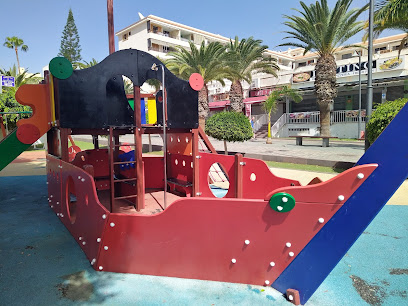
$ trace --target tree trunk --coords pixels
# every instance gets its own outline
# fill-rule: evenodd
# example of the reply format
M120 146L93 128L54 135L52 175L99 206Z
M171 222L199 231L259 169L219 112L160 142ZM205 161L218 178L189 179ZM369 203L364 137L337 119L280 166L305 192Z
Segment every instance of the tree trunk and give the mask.
M242 112L244 107L243 100L243 90L240 81L234 81L231 85L231 87L229 93L229 97L231 109L235 112Z
M200 120L204 120L208 117L209 111L208 93L208 89L206 84L204 84L203 88L199 91L198 98L198 112Z
M224 140L224 149L225 155L228 155L227 144L226 140Z
M266 143L268 144L272 144L271 131L271 125L270 114L269 112L268 123L268 132L267 139Z
M20 73L20 66L19 62L18 51L17 47L15 47L15 51L17 60L18 68L17 75L21 74Z
M333 55L330 54L321 56L318 60L316 66L315 90L320 111L320 136L330 136L330 106L333 105L334 99L337 95L336 80L336 64L335 59Z

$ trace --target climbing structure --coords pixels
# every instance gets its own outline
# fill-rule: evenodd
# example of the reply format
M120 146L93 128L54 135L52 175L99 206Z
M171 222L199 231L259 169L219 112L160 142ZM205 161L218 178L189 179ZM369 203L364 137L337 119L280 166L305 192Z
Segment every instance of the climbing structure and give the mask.
M27 136L18 138L21 143L28 144L47 131L48 150L47 159L48 202L51 208L77 241L94 268L101 271L147 274L274 286L295 303L305 303L402 182L408 175L407 148L394 142L408 143L408 135L403 133L408 117L408 106L404 108L356 166L325 182L314 180L306 186L301 186L298 181L275 176L263 161L244 157L240 154L230 156L217 154L205 134L198 126L198 92L204 83L199 75L193 75L189 81L180 80L169 72L159 60L144 52L129 49L114 53L96 66L83 70L73 70L65 58L54 58L50 64L50 73L44 84L31 86L31 92L41 92L34 96L26 96L24 86L18 93L19 101L29 105L42 105L41 122L22 121L17 132ZM160 80L165 90L157 92L155 104L150 102L148 107L155 107L158 122L152 122L151 118L143 123L139 88L148 79ZM162 136L164 152L161 156L143 154L143 135L155 135ZM72 135L90 135L94 141L94 149L69 153L69 140ZM123 75L131 80L134 86L134 109L130 106L124 92ZM120 138L131 134L130 151L124 149ZM220 185L225 191L220 199L214 195L214 185ZM99 147L99 137L107 136L107 147ZM34 107L34 116L39 108Z

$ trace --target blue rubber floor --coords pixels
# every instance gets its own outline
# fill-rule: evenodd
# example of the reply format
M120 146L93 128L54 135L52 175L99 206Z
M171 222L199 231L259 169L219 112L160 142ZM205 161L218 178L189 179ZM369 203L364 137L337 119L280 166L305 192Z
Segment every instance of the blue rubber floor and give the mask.
M267 305L291 305L280 293L271 288L238 284L150 276L97 272L92 269L84 254L69 233L47 205L47 188L45 176L26 176L24 177L0 177L0 305L69 305L73 304L90 305ZM408 305L408 206L399 206L387 205L323 283L306 305Z

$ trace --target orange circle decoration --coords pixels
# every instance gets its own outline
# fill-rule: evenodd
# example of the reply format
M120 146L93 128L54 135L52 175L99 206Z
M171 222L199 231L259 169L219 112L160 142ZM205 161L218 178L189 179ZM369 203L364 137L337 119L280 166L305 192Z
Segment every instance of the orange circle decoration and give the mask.
M190 77L189 79L189 83L192 89L197 90L195 91L200 91L204 85L204 81L202 77L199 73L193 73Z
M41 137L40 131L39 131L38 127L32 124L26 124L22 125L18 127L17 132L17 136L18 140L24 144L32 144Z

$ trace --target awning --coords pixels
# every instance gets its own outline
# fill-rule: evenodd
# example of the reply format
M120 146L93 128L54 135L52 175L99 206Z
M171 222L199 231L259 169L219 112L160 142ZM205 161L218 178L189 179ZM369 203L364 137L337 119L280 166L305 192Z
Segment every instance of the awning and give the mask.
M267 99L268 96L260 96L258 97L250 97L243 100L243 103L246 104L262 103L263 102ZM211 109L220 108L224 108L229 105L230 105L230 101L228 100L223 100L221 101L210 102L209 104L209 108Z
M243 100L244 103L247 104L260 103L265 101L268 97L269 96L259 96L257 97L250 97Z
M231 103L230 102L229 100L223 100L221 101L209 102L209 107L210 109L217 108L223 108Z

